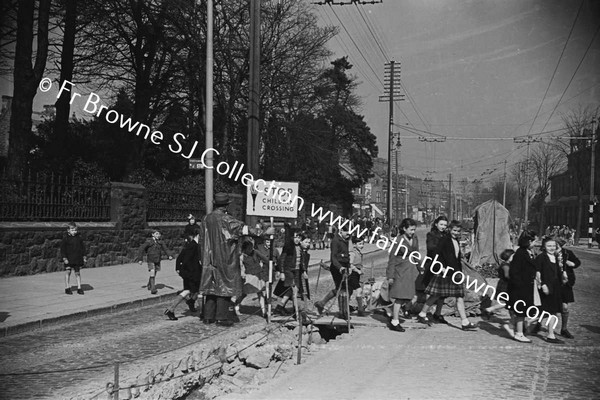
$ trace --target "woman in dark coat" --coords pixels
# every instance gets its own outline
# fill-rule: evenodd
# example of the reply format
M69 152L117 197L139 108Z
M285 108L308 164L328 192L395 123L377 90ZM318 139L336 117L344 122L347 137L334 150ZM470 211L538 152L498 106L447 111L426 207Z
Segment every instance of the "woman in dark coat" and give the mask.
M416 265L410 261L409 255L419 251L418 239L415 235L416 223L412 218L405 218L400 225L400 241L407 249L405 254L403 249L399 252L391 252L390 255L386 272L389 284L389 296L394 302L392 309L392 317L390 329L402 332L405 330L399 325L399 314L402 304L409 302L415 296L415 281L419 273Z
M430 269L433 260L437 254L439 243L447 234L448 219L443 215L437 217L433 223L430 232L428 232L426 238L427 256L431 258L431 260L428 259L424 266L424 270L420 273L415 282L416 290L418 292L423 292L430 282L432 277L434 276ZM441 314L445 297L439 297L436 301L436 309L432 317L433 322L447 324L447 322Z
M573 287L575 283L575 276L574 269L580 266L581 262L573 252L565 248L566 240L560 239L556 241L558 246L557 259L563 272L561 291L562 300L561 323L561 336L572 339L573 335L568 330L569 309L568 304L574 302Z
M542 310L556 317L556 323L558 320L558 314L562 309L561 283L562 272L558 262L556 252L557 248L556 241L553 237L545 237L542 243L542 252L536 258L535 262L537 271L536 278L540 280ZM563 343L555 337L554 328L550 323L551 319L549 316L548 327L548 334L546 341L550 343ZM543 322L540 317L539 323Z
M524 323L526 312L528 308L534 306L534 299L533 295L536 272L536 267L532 250L535 239L535 233L530 231L524 231L521 235L518 241L519 248L516 251L510 264L508 288L509 301L510 303L507 307L514 318L515 326L515 332L514 339L520 342L528 343L532 341L524 336Z

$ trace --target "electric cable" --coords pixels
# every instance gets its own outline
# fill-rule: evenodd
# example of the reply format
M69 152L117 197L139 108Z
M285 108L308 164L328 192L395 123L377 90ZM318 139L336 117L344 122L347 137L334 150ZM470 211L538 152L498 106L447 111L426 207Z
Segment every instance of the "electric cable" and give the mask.
M533 127L541 109L552 83L559 66L573 31L584 3L584 0L582 0L579 7L575 18L573 22L566 41L564 45L561 53L550 80L543 97L541 102L535 115L527 134L531 133Z
M567 85L563 91L560 97L543 127L542 130L543 131L554 114L558 106L560 105L561 101L572 82L582 64L590 49L595 39L600 31L600 24L595 32L586 49L576 68L571 77Z

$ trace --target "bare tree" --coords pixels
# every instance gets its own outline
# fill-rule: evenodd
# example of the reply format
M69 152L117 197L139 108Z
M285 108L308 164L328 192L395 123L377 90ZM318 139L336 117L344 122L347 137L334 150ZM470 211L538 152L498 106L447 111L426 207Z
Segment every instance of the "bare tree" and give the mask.
M514 164L510 171L510 174L516 187L519 208L519 218L522 224L524 221L525 197L527 192L526 188L528 187L529 199L529 204L531 204L531 200L534 194L534 190L535 185L531 171L531 168L526 166L531 163L527 163L525 157L519 163Z

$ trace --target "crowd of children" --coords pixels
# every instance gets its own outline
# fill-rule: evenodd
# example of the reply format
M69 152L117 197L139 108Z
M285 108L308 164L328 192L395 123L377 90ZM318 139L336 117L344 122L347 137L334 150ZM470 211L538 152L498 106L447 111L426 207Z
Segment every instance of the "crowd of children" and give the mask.
M514 340L525 343L532 342L526 335L539 331L544 320L530 320L530 309L534 308L548 318L560 316L562 324L560 334L563 338L574 338L568 329L569 306L574 300L575 269L581 265L580 260L567 248L568 238L549 236L543 237L539 254L533 252L537 237L534 231L524 231L518 239L518 249L505 249L500 255L499 276L496 294L506 292L509 297L509 304L498 303L483 310L483 316L488 318L497 310L505 308L509 309L510 321L502 326ZM451 280L450 275L431 273L431 262L424 264L424 268L411 262L406 255L420 250L416 234L417 222L407 217L399 224L398 234L406 249L401 252L390 253L386 274L386 287L391 309L389 328L401 332L400 317L409 318L418 297L425 298L425 303L416 317L417 322L430 326L434 323L448 324L441 312L445 297L455 297L463 331L476 329L466 315L464 303L464 286ZM273 294L282 300L275 309L276 314L289 315L285 304L291 299L304 300L295 304L304 318L308 320L306 300L310 298L307 275L311 243L315 246L315 234L286 225L284 245L281 254L274 248L275 276L269 277L270 242L257 240L249 237L241 243L240 265L243 282L242 294L235 301L236 309L248 295L256 294L262 315L266 315L266 281L274 281ZM363 238L350 238L348 230L326 232L323 238L323 247L331 247L331 272L335 286L321 300L313 303L319 314L323 313L327 303L337 296L342 317L346 318L346 306L352 295L356 297L358 315L366 315L361 282ZM184 231L185 245L176 260L176 271L183 279L183 289L165 313L170 320L177 320L174 309L185 300L191 312L196 312L196 302L199 298L202 269L199 245L200 228L196 223L194 216L190 215ZM437 258L444 265L462 272L462 255L459 242L461 230L461 223L440 216L433 223L427 235L427 256L431 259ZM60 248L65 268L65 294L72 294L70 275L73 270L77 281L77 293L83 295L80 271L86 261L86 248L75 223L70 223ZM147 289L156 294L156 277L164 257L172 258L163 242L159 231L154 229L150 239L140 247L138 254L139 264L146 257L149 275ZM556 337L553 325L549 324L546 341L550 343L563 343ZM350 251L349 241L354 244ZM308 219L303 228L309 225Z

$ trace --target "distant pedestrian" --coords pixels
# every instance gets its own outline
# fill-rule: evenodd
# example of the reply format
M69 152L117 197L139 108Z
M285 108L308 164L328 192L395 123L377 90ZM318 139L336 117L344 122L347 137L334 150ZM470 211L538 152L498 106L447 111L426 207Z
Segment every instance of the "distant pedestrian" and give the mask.
M147 260L149 275L149 279L147 287L151 292L151 294L156 294L157 292L155 279L158 272L161 268L161 260L163 255L168 256L168 259L172 261L173 257L168 252L166 247L161 240L161 234L158 230L154 230L152 233L151 239L142 245L139 250L138 259L139 264L142 265L144 255L147 255Z
M568 331L568 322L570 313L568 304L574 302L573 287L575 283L575 276L574 269L580 266L581 262L575 254L570 250L564 247L566 243L562 240L557 240L557 259L562 270L562 279L561 295L562 299L561 322L561 330L560 335L571 340L575 337Z
M325 236L327 228L325 222L319 222L317 225L317 236L316 234L317 240L317 248L320 249L325 249Z
M75 223L72 222L67 225L67 233L61 242L61 256L63 260L64 266L66 272L65 277L65 293L71 295L73 294L70 286L70 280L71 270L73 270L75 274L77 282L77 293L83 296L84 292L81 286L81 279L80 270L85 264L87 260L85 245L81 236Z
M189 214L187 218L189 223L185 226L184 231L184 239L189 241L189 237L194 235L195 232L199 232L200 228L196 221L196 219L194 215L193 214Z
M198 246L200 228L194 228L187 236L185 245L181 252L177 257L175 267L177 272L183 280L183 289L169 308L166 309L164 313L171 320L178 320L174 313L176 308L182 301L186 300L188 307L191 312L196 312L195 304L198 297L202 268L200 261L199 246Z
M241 295L242 285L240 262L238 243L242 236L251 234L257 236L263 233L255 228L251 228L227 213L227 209L231 201L227 193L217 193L214 197L214 210L209 214L205 216L201 224L200 246L201 250L201 260L203 267L200 290L205 295L204 313L204 323L216 323L222 326L232 326L234 322L229 317L229 309L233 307L231 297ZM268 228L264 233L268 235L275 233L273 228Z
M392 309L392 317L390 323L390 329L396 331L403 332L406 330L400 325L399 318L399 314L401 309L404 304L409 303L416 293L415 288L415 282L419 272L417 266L409 260L409 255L419 251L418 239L415 235L417 222L410 218L405 218L401 223L399 227L400 240L398 245L401 251L390 253L386 274L389 285L389 294L390 300L394 303Z

